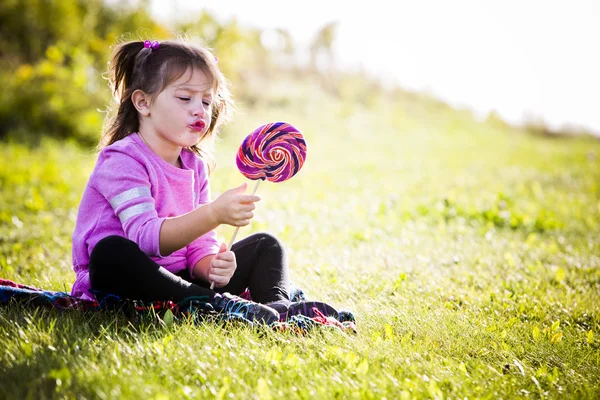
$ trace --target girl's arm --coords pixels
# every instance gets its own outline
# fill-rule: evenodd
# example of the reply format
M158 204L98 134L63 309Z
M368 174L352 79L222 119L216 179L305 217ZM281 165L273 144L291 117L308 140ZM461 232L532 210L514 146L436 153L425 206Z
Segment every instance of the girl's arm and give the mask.
M160 254L164 256L168 255L186 246L199 237L218 227L219 223L216 215L212 208L214 203L209 203L199 207L188 213L177 217L167 218L161 226L159 244L160 242Z
M166 219L163 223L160 230L160 255L165 256L188 245L196 239L214 229L221 224L226 224L234 226L243 226L248 225L253 216L252 212L255 208L254 202L261 200L257 195L243 195L247 185L246 183L236 188L228 190L219 196L215 201L205 204L186 214L176 217Z
M253 216L254 202L261 200L258 196L242 194L246 188L246 184L225 192L213 202L209 202L208 196L201 197L202 205L187 214L171 218L159 217L155 205L155 200L152 196L152 187L149 175L144 163L131 155L136 153L126 145L122 148L118 146L106 148L100 153L96 167L90 179L90 186L106 199L121 223L126 238L135 242L149 256L165 256L188 245L198 238L206 234L221 224L240 226L248 225ZM196 257L190 269L198 262ZM215 254L218 250L218 243L216 249Z

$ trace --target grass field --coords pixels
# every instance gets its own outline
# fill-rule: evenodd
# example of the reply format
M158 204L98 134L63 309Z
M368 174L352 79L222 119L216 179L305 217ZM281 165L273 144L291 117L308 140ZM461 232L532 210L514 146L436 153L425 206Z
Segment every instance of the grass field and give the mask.
M241 230L240 237L265 229L277 235L288 247L292 279L312 297L354 312L358 320L357 336L322 329L303 336L237 326L194 325L185 322L166 328L153 320L130 323L124 316L101 313L89 316L27 309L17 305L0 308L0 398L343 398L600 398L600 141L589 138L553 138L533 136L503 125L474 121L469 113L408 98L342 103L330 97L311 101L309 87L298 92L299 103L262 105L255 111L240 111L217 147L217 168L212 176L213 195L244 181L234 166L234 154L243 137L262 122L285 119L302 129L308 142L308 157L304 169L292 180L279 184L262 184L258 193L263 197L251 226ZM93 151L63 143L45 142L37 150L14 144L0 144L0 277L55 290L70 290L72 281L70 236L73 230L79 198L94 163ZM219 233L226 242L234 229L221 226Z

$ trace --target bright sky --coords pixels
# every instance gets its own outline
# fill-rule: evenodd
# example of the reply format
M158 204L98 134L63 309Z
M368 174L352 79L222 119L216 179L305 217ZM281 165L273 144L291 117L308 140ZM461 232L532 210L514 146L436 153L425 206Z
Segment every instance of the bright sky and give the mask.
M265 29L286 28L300 47L307 48L314 34L327 22L338 21L337 39L334 45L337 63L342 66L361 66L382 78L396 81L404 87L428 92L454 105L467 106L483 113L495 108L507 120L518 123L525 114L541 116L554 127L569 123L585 126L600 134L600 1L596 0L409 0L405 1L373 0L357 2L345 1L306 0L298 2L272 0L222 0L200 1L180 0L174 1L152 0L152 10L159 19L178 18L181 14L191 19L204 9L224 21L235 16L240 23Z

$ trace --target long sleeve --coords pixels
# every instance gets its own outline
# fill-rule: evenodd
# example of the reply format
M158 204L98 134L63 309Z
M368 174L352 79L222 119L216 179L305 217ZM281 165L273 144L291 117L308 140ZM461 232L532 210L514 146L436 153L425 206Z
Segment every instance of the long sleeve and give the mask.
M156 209L155 199L151 193L159 188L152 188L150 176L143 164L119 148L108 149L101 154L92 182L95 189L107 200L121 223L126 237L138 244L142 251L151 256L161 257L159 243L161 225L166 218L159 218Z

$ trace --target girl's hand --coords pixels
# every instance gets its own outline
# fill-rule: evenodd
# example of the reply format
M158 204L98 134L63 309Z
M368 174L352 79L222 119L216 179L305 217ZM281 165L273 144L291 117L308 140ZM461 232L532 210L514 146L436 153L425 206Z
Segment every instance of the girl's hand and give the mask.
M237 267L235 255L232 251L228 251L226 243L221 243L219 253L215 256L211 262L208 277L210 281L214 283L216 287L223 287L228 284Z
M249 224L254 215L252 211L256 208L254 203L260 200L259 196L242 194L246 191L247 184L245 183L240 186L226 191L211 203L213 214L218 224L226 224L234 226L245 226Z

